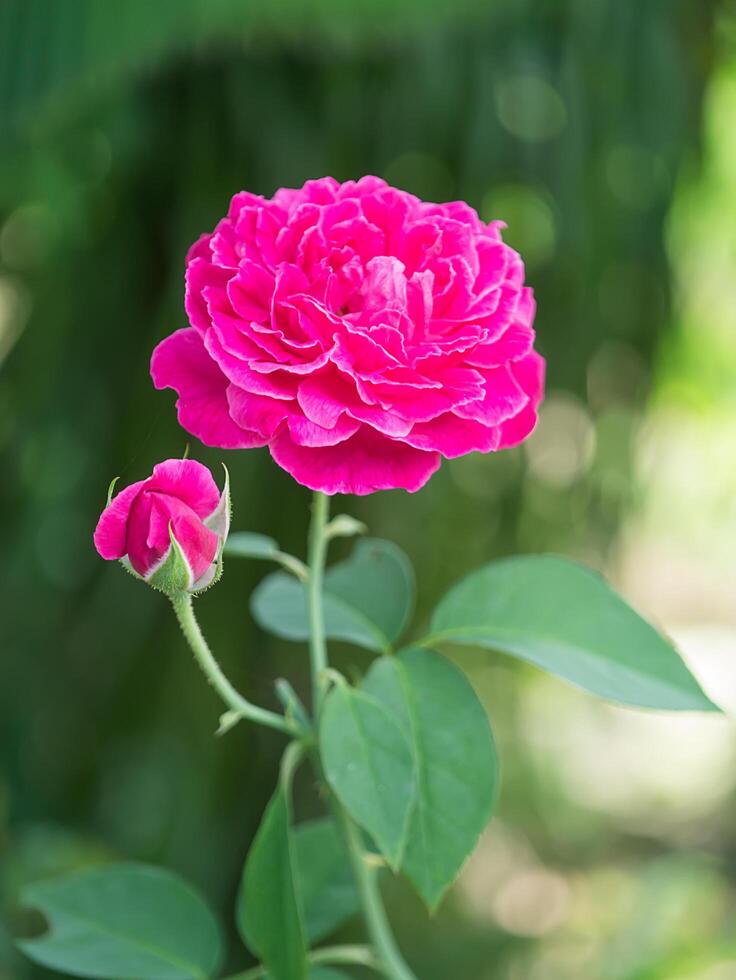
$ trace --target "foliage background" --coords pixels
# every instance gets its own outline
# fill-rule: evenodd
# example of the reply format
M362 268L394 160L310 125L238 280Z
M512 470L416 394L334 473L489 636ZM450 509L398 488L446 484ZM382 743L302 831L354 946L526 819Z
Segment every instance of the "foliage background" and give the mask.
M505 218L537 294L539 345L549 360L549 395L538 432L523 451L454 461L417 497L392 492L344 505L408 552L419 571L419 622L452 580L487 559L511 551L561 550L605 569L632 600L673 633L715 699L736 710L734 578L736 402L736 10L714 0L520 0L513 4L439 0L280 0L126 0L5 0L0 6L0 824L0 978L37 976L13 951L10 936L30 923L15 905L19 886L35 877L114 854L163 863L195 879L228 920L242 860L274 781L279 738L242 727L214 741L217 705L190 662L165 603L95 556L90 536L111 475L137 480L157 460L183 451L170 394L153 392L146 368L155 341L182 324L183 257L188 244L221 216L232 193L243 187L266 194L328 172L343 180L369 171L430 199L465 198L487 217ZM651 717L602 705L522 666L466 652L461 660L484 695L502 749L505 777L499 814L436 920L430 923L403 885L388 889L402 942L423 980L460 976L481 980L727 980L736 976L736 737L727 718ZM278 675L307 679L304 651L258 633L247 612L247 595L264 569L231 560L223 583L200 603L202 619L234 682L266 704ZM291 551L303 552L308 497L260 451L230 455L238 528L270 533ZM215 466L222 455L194 445L193 455ZM365 667L364 654L343 650L344 666ZM317 805L305 784L299 811L308 816ZM232 941L232 969L249 961Z

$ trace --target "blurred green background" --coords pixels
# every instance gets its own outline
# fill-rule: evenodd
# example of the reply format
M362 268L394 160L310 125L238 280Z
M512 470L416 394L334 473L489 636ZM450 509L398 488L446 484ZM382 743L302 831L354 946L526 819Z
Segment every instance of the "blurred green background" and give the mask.
M215 741L218 704L194 669L165 601L96 557L90 539L111 476L139 480L159 459L182 452L188 438L176 425L172 393L154 393L147 371L156 341L183 324L183 258L189 242L212 226L241 187L265 194L329 172L341 180L373 172L430 200L466 199L486 217L507 220L509 241L523 252L538 301L539 346L549 361L549 393L536 434L520 451L453 461L417 497L395 492L340 504L409 552L419 577L419 622L454 578L494 556L512 551L560 550L603 569L635 604L674 635L712 697L736 713L736 11L716 0L519 0L509 3L456 0L1 0L0 13L0 979L45 977L15 955L10 936L29 925L17 906L18 889L32 878L114 855L159 862L181 871L206 891L228 924L243 858L273 785L281 739L243 726ZM437 917L430 922L406 887L392 883L387 892L402 943L421 980L731 980L736 977L736 729L728 717L656 716L609 707L523 666L467 651L460 659L484 696L501 748L505 777L498 815ZM231 560L222 583L198 605L205 628L235 684L257 701L273 704L273 679L284 674L305 688L306 652L261 634L249 618L247 596L265 568ZM270 533L289 549L303 554L308 498L262 451L225 454L233 477L236 528ZM312 787L300 786L299 814L315 812ZM192 455L216 466L224 454L192 445ZM342 650L343 665L365 667L365 654ZM232 938L231 969L251 962Z

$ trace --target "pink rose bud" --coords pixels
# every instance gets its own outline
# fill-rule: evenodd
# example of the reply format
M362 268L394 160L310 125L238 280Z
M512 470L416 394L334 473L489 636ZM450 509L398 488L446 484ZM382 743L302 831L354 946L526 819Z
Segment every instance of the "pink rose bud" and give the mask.
M220 492L209 470L198 462L188 459L170 459L156 465L148 479L130 485L110 499L98 522L94 535L95 548L104 559L121 561L129 571L165 593L198 592L210 586L220 575L222 549L229 530L230 507L227 471L224 490Z

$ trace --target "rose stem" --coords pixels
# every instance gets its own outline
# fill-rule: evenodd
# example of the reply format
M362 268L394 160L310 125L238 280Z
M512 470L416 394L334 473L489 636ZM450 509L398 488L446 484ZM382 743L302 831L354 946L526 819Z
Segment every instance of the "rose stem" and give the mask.
M391 931L381 897L376 868L367 862L360 831L339 801L332 795L331 802L348 850L370 938L379 957L382 968L389 980L417 980L404 961ZM327 548L327 524L329 513L329 497L318 492L314 494L309 536L308 561L309 565L308 592L308 603L310 630L310 656L314 697L313 708L317 730L326 686L325 672L328 665L322 598L324 570ZM319 772L320 767L318 759L316 763Z
M184 591L171 596L171 601L184 636L205 676L227 706L241 718L250 720L294 736L295 732L289 722L283 716L253 704L241 696L233 687L227 679L212 653L199 626L193 610L192 596Z

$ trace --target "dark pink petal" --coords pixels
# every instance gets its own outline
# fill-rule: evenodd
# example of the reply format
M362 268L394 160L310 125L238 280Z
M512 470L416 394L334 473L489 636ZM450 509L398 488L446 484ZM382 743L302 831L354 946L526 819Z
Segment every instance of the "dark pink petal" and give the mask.
M219 543L218 535L200 522L195 522L187 518L175 518L172 525L173 534L183 551L192 569L195 582L205 574L216 559Z
M357 181L349 181L337 186L337 197L342 198L354 194L360 198L385 190L391 189L387 183L381 178L371 175L365 175Z
M515 312L515 318L521 324L530 327L534 319L536 308L536 304L534 298L533 290L528 287L523 287L520 292Z
M499 446L502 449L517 445L529 436L535 427L537 419L537 408L543 397L545 378L545 361L537 352L532 351L524 358L510 365L511 370L518 383L528 396L528 402L518 414L504 422L501 427L501 436Z
M218 223L209 243L214 266L224 268L232 275L237 268L239 263L246 253L246 247L237 234L232 222L228 217Z
M472 305L475 299L474 288L475 276L469 262L463 255L453 256L437 267L443 272L443 278L437 278L435 282L433 313L433 318L442 320L461 321Z
M212 287L224 289L229 279L233 274L233 270L220 268L212 264L210 258L203 258L198 256L188 262L186 272L185 308L191 324L201 333L205 332L211 324L211 317L208 306L206 291ZM199 254L205 247L209 249L209 242L212 236L204 236L196 246Z
M528 437L536 426L537 418L537 410L530 402L515 416L502 423L500 427L499 449L505 449L520 444Z
M511 364L510 368L517 382L529 397L535 406L541 402L544 393L545 375L546 366L544 358L535 351L531 351L526 357Z
M435 204L427 203L422 205L422 213L426 215L436 215L440 217L449 217L468 225L473 231L479 231L485 227L476 210L463 201L453 201L440 204Z
M227 390L227 399L231 416L236 423L243 428L257 433L261 440L260 445L264 444L273 437L279 427L292 413L292 404L288 402L250 393L231 384Z
M384 233L387 255L399 255L404 234L404 227L413 210L413 205L416 206L417 199L405 193L384 185L363 196L361 201L363 212L371 224L382 229Z
M434 267L434 261L441 252L442 244L440 232L431 221L425 220L408 225L405 231L398 256L405 264L407 277L411 277L415 272Z
M331 360L332 350L327 350L317 355L311 360L288 363L279 363L251 360L250 365L253 370L259 371L265 374L281 372L296 376L307 376L319 370Z
M325 307L323 303L310 296L299 294L290 297L289 304L298 312L303 333L319 341L324 345L331 346L335 332L343 326L343 318Z
M126 527L126 554L136 572L145 577L160 563L169 546L169 540L162 541L159 548L151 547L149 540L151 527L152 497L143 490L136 498L130 511Z
M204 444L228 449L247 448L263 445L263 441L255 433L243 430L233 421L229 413L226 392L228 381L206 351L201 338L194 328L187 328L177 331L161 342L153 352L151 363L151 373L156 389L173 388L179 396L177 403L178 420L182 427L200 439Z
M217 507L220 497L220 492L208 468L202 464L192 459L169 459L154 466L153 473L146 483L146 490L161 492L177 498L187 505L202 519L208 517Z
M219 539L216 533L205 526L197 514L178 498L158 493L151 493L151 508L147 544L150 552L162 558L167 554L170 543L169 525L192 570L194 581L204 574L215 559L219 545ZM131 564L138 570L131 554Z
M477 256L475 252L472 230L462 221L449 217L435 214L430 217L434 227L439 230L441 243L440 254L446 257L462 257L472 269L474 275L477 274L478 268Z
M94 541L95 547L101 557L107 560L114 560L122 558L126 553L126 526L131 508L138 494L145 485L145 481L139 481L125 488L116 495L102 513L100 517L94 533Z
M535 335L534 330L530 327L517 323L510 326L501 337L491 343L480 345L468 356L469 363L476 367L482 368L499 367L512 361L516 361L528 354L532 347Z
M170 526L192 569L194 579L199 578L214 560L219 544L218 536L204 525L196 513L178 498L148 490L140 494L131 510L127 538L127 555L135 571L147 578L168 554L170 546Z
M361 203L356 198L348 197L344 197L335 201L335 203L324 206L321 211L320 223L327 235L332 227L362 215Z
M243 260L237 272L227 283L227 292L233 309L238 316L246 320L264 321L269 317L276 281L275 276L261 265L250 260Z
M304 184L300 193L301 199L315 204L326 205L332 203L337 197L341 186L334 177L326 177L309 180Z
M460 418L452 413L447 413L429 422L416 424L404 439L408 444L423 450L440 452L445 458L455 458L471 452L481 452L485 453L496 450L499 445L500 433L498 428L489 427L475 421Z
M269 372L256 370L252 365L261 363L257 360L242 360L223 349L223 345L219 341L219 331L213 329L206 339L206 346L230 383L246 391L282 400L291 400L296 397L299 381L298 377L284 370L276 370Z
M266 198L260 195L256 195L247 191L240 191L232 197L228 210L228 216L231 220L236 221L245 208L256 209L263 207L266 203Z
M430 269L422 272L415 272L407 284L407 314L411 327L407 334L408 339L417 340L423 337L428 326L434 314L434 298L433 294L434 280L434 274Z
M297 396L299 405L307 419L325 428L332 428L346 411L346 400L349 395L348 387L337 374L323 374L309 376L300 382Z
M335 224L330 230L329 236L330 244L338 248L348 246L366 261L383 255L386 249L385 234L380 228L372 224L362 215L343 222Z
M355 384L350 382L336 371L306 378L300 385L298 396L299 405L307 419L327 428L334 426L345 411L354 419L367 424L384 434L394 437L406 435L410 431L412 424L392 413L384 410L377 406L367 404L360 400Z
M509 247L502 242L489 239L482 239L475 243L479 261L479 271L475 281L475 291L478 296L482 296L492 290L496 290L506 278L512 251Z
M207 263L211 263L212 257L210 245L211 234L207 233L201 235L190 247L186 256L186 260L187 266L196 259L204 259Z
M419 490L439 467L441 458L437 453L422 452L399 441L395 441L368 430L361 430L346 442L334 447L312 448L297 446L287 433L280 433L271 443L269 448L276 463L288 472L302 485L331 495L338 493L364 495L380 490L402 488L412 492Z
M461 417L475 420L487 426L494 426L515 415L527 404L529 397L508 366L489 369L485 376L485 392L481 399L459 406L455 411Z
M369 334L353 328L336 337L336 349L332 357L333 363L346 372L364 377L380 374L391 367L402 367L401 362L399 358L390 353Z
M288 430L293 441L300 446L318 447L323 446L334 446L345 441L359 430L361 426L360 422L345 415L339 419L333 428L325 428L312 422L301 416L294 414L288 418Z
M270 329L261 335L256 335L252 329L253 325L222 310L213 318L213 326L204 336L205 348L226 376L237 384L237 377L231 374L240 364L259 359L264 359L278 363L288 363L294 354L284 349L283 345Z

